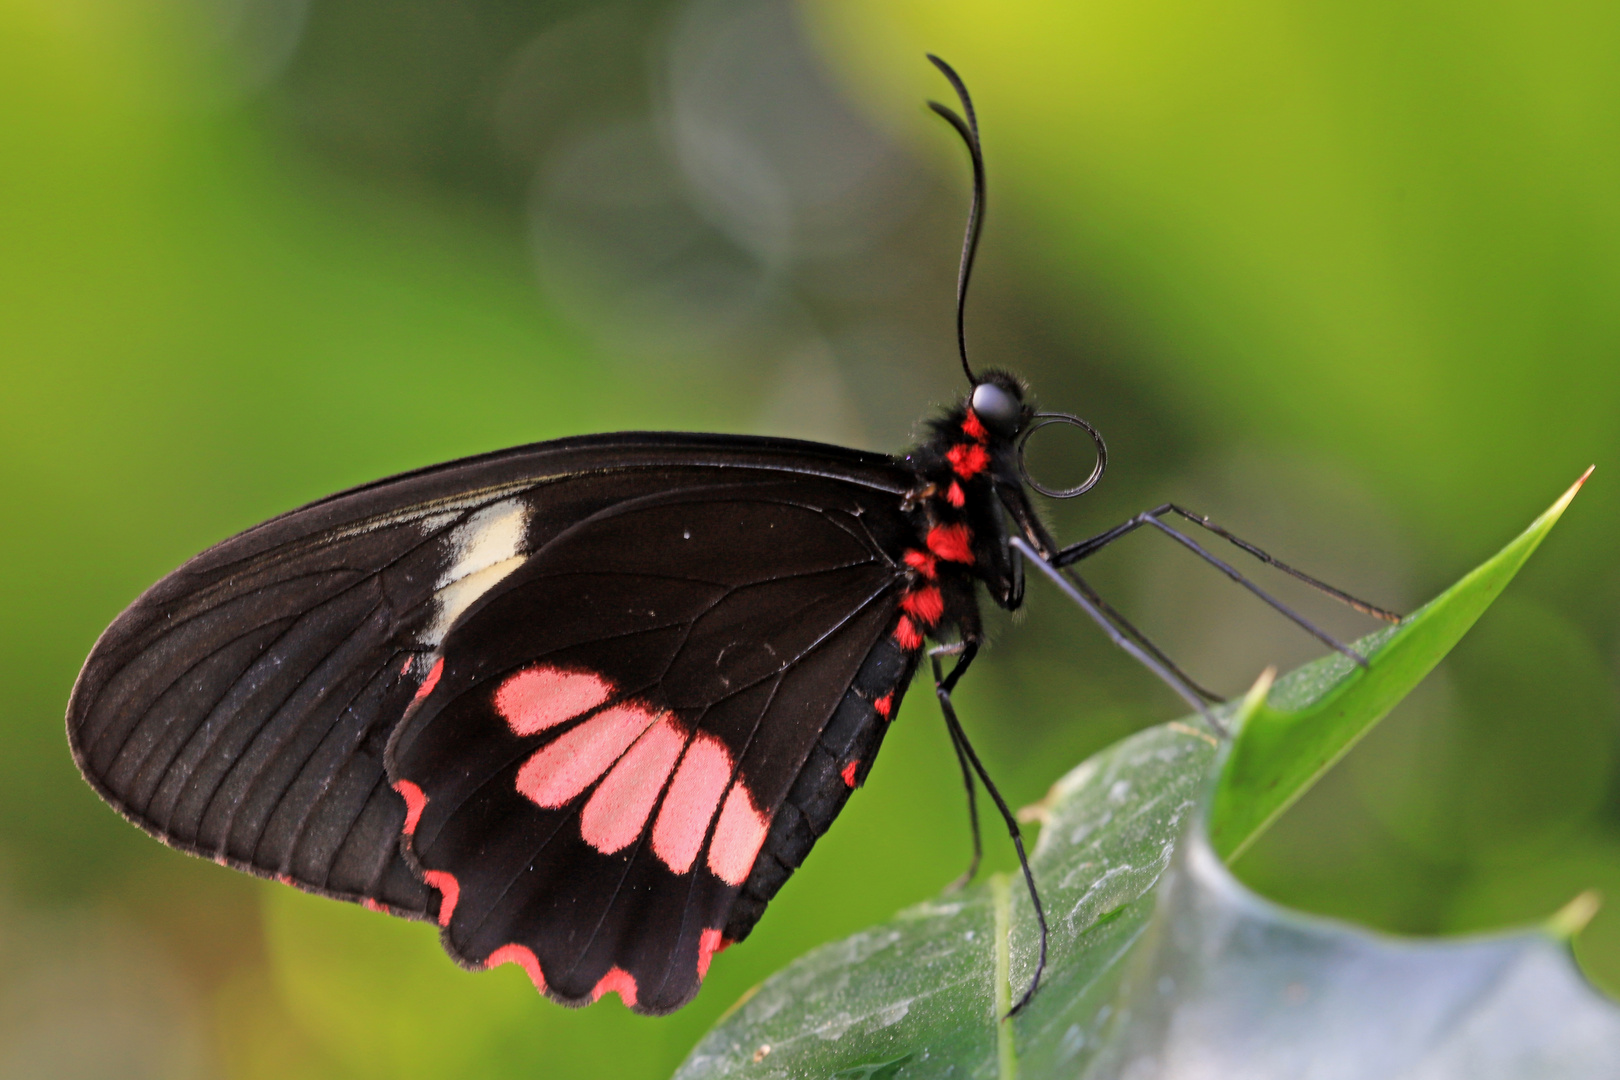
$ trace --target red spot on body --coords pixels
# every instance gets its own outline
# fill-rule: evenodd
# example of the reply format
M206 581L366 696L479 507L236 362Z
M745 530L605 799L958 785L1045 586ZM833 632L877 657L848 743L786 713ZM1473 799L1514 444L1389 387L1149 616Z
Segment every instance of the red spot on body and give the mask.
M538 991L542 993L546 992L546 983L538 960L532 950L525 946L513 943L504 945L494 950L485 961L485 968L493 968L509 963L514 963L522 967Z
M875 700L872 704L876 712L887 720L891 717L893 706L893 693L892 691Z
M368 909L372 911L385 914L389 914L389 908L375 899L370 897L363 898L363 905Z
M710 928L703 930L700 936L697 964L697 970L700 980L705 978L714 956L728 948L732 943L724 938L721 929Z
M436 686L442 674L444 664L444 660L442 656L436 660L423 682L414 695L413 702L419 702L428 696Z
M400 672L401 677L408 675L415 658L414 656L406 656Z
M989 466L990 458L989 453L985 447L977 444L960 444L950 448L946 455L956 473L965 480L982 472Z
M707 861L710 871L729 885L741 885L746 879L766 835L768 820L756 807L750 793L739 779L729 790L711 841Z
M536 666L516 673L503 681L494 696L495 708L507 722L514 735L521 737L532 736L573 718L601 704L611 696L614 687L594 673L569 672L548 666Z
M971 546L972 530L965 524L957 523L937 525L930 529L926 537L927 546L933 554L948 561L971 565L975 561Z
M685 874L690 870L733 773L733 759L723 742L711 734L702 733L688 746L663 801L652 834L652 850L675 874Z
M626 1006L635 1006L637 999L637 985L633 976L619 967L613 967L604 975L591 992L592 1002L597 1001L608 992L617 992Z
M543 808L556 809L570 802L601 776L660 716L640 705L624 704L605 710L554 740L531 756L518 771L515 785L518 792Z
M856 775L858 767L860 763L856 760L848 763L841 772L840 774L847 787L853 789L856 785Z
M965 493L958 482L953 480L946 492L946 499L953 507L960 508L965 505Z
M900 603L901 609L925 626L932 626L940 620L944 611L944 603L942 595L938 587L930 585L911 591L903 596Z
M904 560L908 566L917 571L924 577L931 580L937 576L937 561L934 555L916 549L905 552Z
M962 424L962 431L977 442L985 442L988 438L988 432L973 410L969 407Z
M440 910L438 920L441 927L447 927L450 923L455 908L459 899L459 882L453 874L447 872L430 870L423 873L425 883L441 892Z
M419 786L409 780L401 780L394 784L395 789L405 801L407 813L402 828L402 834L408 836L413 835L427 803L428 799Z
M640 836L687 741L687 733L672 717L664 716L646 731L612 768L586 804L580 818L581 833L586 842L604 854L612 854L628 846Z
M912 651L920 648L924 640L921 633L907 615L900 615L893 636L898 644L907 651Z

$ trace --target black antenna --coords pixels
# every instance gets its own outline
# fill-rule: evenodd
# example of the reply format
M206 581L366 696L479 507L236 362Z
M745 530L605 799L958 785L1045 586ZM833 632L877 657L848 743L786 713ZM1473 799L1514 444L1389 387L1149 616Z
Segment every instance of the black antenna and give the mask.
M928 102L930 108L951 124L967 146L973 165L973 197L965 235L959 271L956 322L958 346L963 369L971 386L977 386L979 382L969 364L965 339L965 298L982 227L985 198L985 170L974 108L969 94L962 80L952 67L936 55L927 54L927 59L935 65L952 85L957 94L966 116L965 120L950 107L933 101Z

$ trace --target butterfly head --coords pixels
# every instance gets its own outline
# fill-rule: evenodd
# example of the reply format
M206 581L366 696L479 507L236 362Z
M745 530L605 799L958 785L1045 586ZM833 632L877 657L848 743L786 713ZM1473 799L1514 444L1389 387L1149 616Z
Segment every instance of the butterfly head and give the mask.
M1034 415L1034 408L1026 402L1023 389L1016 379L1003 372L991 371L973 389L968 398L967 408L991 434L1005 440L1013 440Z
M1090 489L1101 477L1106 465L1106 447L1099 433L1087 421L1068 413L1038 412L1022 380L1004 371L987 371L977 380L960 407L935 428L948 440L959 430L984 446L988 465L1004 487L1021 483L1050 498L1072 498ZM1053 423L1084 429L1094 444L1095 462L1090 475L1080 484L1070 488L1050 488L1031 477L1024 457L1027 440L1038 430Z

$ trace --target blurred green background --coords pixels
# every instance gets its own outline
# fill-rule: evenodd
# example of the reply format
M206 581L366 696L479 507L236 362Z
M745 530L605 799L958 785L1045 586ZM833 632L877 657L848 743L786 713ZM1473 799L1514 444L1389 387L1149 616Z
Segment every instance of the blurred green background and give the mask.
M1397 932L1450 933L1538 920L1588 886L1620 898L1620 786L1616 782L1620 489L1620 8L1602 3L960 2L950 0L0 0L0 490L4 497L0 727L0 1077L665 1076L721 1011L789 958L933 893L959 871L968 851L957 771L928 694L912 695L876 772L746 944L718 960L697 1002L669 1019L636 1018L612 1001L575 1014L538 1000L517 968L471 976L440 955L433 929L306 896L169 852L119 820L75 777L60 725L73 674L101 628L144 587L206 545L303 501L388 473L524 441L641 426L799 435L898 451L931 405L959 391L951 338L952 291L967 172L959 144L920 103L948 92L920 54L947 55L976 91L989 159L992 207L969 324L977 360L1026 373L1047 405L1085 414L1110 440L1107 482L1052 518L1073 539L1174 497L1369 600L1409 610L1497 548L1593 461L1600 471L1532 565L1452 659L1238 865L1269 896ZM1174 700L1037 582L1026 616L994 619L994 645L958 697L968 726L1012 801L1028 802L1087 752L1179 711ZM1098 558L1093 580L1198 676L1226 693L1315 654L1315 645L1159 537L1139 536ZM1603 911L1577 944L1594 979L1620 988L1620 912ZM1265 579L1345 635L1373 627ZM1053 480L1081 467L1054 444L1037 454Z

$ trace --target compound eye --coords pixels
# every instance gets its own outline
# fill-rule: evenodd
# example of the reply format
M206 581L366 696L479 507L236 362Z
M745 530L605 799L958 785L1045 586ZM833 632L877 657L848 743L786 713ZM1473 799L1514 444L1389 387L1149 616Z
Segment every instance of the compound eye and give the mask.
M1017 432L1022 412L1022 404L1013 395L994 383L982 382L973 389L970 399L971 408L985 426L1002 437L1009 438Z

